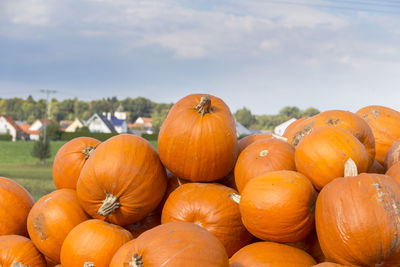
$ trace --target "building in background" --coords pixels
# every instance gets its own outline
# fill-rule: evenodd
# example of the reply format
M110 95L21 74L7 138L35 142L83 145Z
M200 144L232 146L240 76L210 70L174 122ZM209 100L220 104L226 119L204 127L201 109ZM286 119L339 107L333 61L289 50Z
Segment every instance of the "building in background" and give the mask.
M129 125L130 130L132 131L136 131L143 132L148 134L152 134L154 131L152 124L152 118L144 117L138 117L134 123Z
M278 125L274 128L274 133L280 136L283 136L283 134L288 126L295 121L296 121L296 118L292 118Z
M8 116L4 115L0 115L0 134L8 134L12 136L12 141L22 140L26 140L28 137L24 132L13 119Z
M66 127L64 131L67 132L76 132L76 130L83 127L84 126L84 122L80 120L77 117L73 122Z

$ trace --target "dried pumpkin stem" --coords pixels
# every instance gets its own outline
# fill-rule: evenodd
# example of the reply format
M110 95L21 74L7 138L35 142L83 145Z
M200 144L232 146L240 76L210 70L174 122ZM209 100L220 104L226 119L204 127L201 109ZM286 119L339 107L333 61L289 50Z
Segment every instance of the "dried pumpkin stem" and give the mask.
M272 137L279 140L286 142L288 142L288 138L282 136L272 133Z
M121 205L118 197L111 194L109 194L106 192L105 191L106 196L105 200L102 201L103 205L99 208L98 213L100 215L106 217L108 216L116 210L121 207Z
M195 109L196 109L198 113L200 113L203 117L206 114L211 112L211 100L209 96L205 95L206 96L202 96L200 101L198 105L196 105Z
M359 175L358 174L357 166L355 162L350 158L345 162L344 167L344 177L355 176Z
M86 146L84 150L81 150L81 152L85 155L85 159L88 159L94 151L97 148L94 146Z
M10 266L13 267L30 267L28 265L24 265L20 262L15 262Z
M83 266L84 267L95 267L95 266L93 262L85 262Z
M229 196L229 198L235 202L235 203L239 204L240 202L241 196L238 194L234 193L230 193Z
M141 256L136 253L135 253L132 258L130 262L129 261L129 266L132 267L143 267L143 261Z

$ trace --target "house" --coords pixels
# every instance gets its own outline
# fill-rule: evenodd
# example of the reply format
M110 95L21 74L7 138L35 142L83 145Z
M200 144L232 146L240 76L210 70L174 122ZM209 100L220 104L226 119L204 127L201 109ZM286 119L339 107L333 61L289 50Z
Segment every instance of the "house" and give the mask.
M117 132L113 125L112 124L107 118L107 117L101 114L97 113L95 113L85 122L85 126L88 127L88 128L90 132L109 133L113 133Z
M66 120L61 120L59 123L61 131L65 131L65 129L69 127L72 123L74 121Z
M84 126L84 122L76 118L73 122L66 127L64 131L67 132L77 132L75 131L79 128L82 128Z
M39 140L39 135L45 124L48 125L54 121L51 120L37 119L32 123L26 132L27 133L29 134L30 138L30 140Z
M4 115L1 115L0 118L0 134L10 134L12 137L12 141L21 140L25 140L27 137L14 120L8 116Z
M152 122L152 118L142 117L138 117L134 123L129 125L129 129L130 127L131 131L133 130L140 130L145 132L149 134L152 134L153 132Z
M292 118L280 124L274 128L274 133L280 136L282 136L288 126L295 121L297 120L294 118Z

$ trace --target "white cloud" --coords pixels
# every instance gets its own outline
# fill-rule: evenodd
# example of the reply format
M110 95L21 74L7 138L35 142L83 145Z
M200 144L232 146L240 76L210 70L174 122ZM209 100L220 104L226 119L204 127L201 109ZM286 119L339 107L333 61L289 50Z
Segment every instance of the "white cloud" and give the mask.
M9 1L4 3L5 5L4 10L7 16L12 23L17 24L24 24L38 26L46 26L49 22L50 9L48 1L44 0L16 0L14 1Z

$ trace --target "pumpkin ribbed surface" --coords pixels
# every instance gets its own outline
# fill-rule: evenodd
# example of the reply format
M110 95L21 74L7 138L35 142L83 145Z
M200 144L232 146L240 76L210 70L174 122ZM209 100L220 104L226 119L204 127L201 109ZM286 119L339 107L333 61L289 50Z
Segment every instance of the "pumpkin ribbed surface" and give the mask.
M4 235L0 237L0 266L5 267L12 267L13 264L20 263L20 266L43 267L46 267L46 261L44 257L35 247L31 241L27 238L22 236L16 235Z

